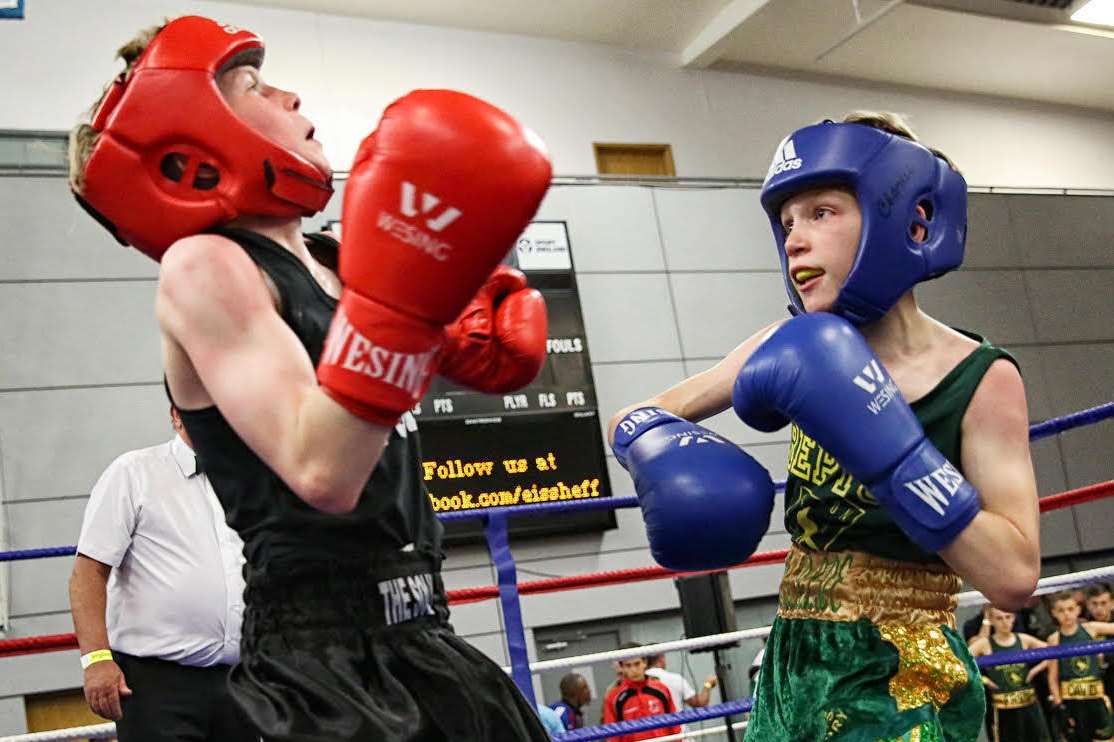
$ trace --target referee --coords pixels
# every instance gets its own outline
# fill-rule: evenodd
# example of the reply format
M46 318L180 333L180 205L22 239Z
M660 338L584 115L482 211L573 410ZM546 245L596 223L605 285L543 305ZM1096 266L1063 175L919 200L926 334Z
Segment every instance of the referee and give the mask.
M71 610L81 652L85 696L92 712L117 722L118 742L258 742L259 736L244 719L229 695L225 676L238 659L244 583L242 541L224 522L224 515L206 476L197 470L193 447L174 407L170 416L177 435L168 443L128 452L115 459L94 486L85 512L70 584Z

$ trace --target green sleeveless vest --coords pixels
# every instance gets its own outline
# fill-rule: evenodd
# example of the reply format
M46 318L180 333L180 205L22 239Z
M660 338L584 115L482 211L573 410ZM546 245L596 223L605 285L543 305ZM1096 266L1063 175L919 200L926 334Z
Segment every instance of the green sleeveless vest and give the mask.
M911 542L873 498L867 489L842 468L839 463L796 426L792 424L788 463L788 478L785 493L785 527L794 543L806 549L828 551L857 550L890 559L919 563L941 562L936 555L923 551ZM961 470L961 422L972 396L991 364L1001 358L1017 363L1005 350L991 344L980 336L959 330L981 344L945 376L934 389L911 405L927 436L953 465Z
M1097 678L1102 676L1096 655L1081 655L1081 656L1061 658L1058 660L1060 677L1061 681L1088 677ZM1072 635L1060 634L1060 645L1082 644L1092 642L1093 638L1081 624Z
M1029 666L1025 663L1015 663L984 668L983 673L992 680L999 688L994 692L1004 693L1028 689L1032 687L1026 680ZM1002 653L1019 651L1023 649L1019 636L1012 646L1003 646L994 641L993 635L989 639L992 653Z

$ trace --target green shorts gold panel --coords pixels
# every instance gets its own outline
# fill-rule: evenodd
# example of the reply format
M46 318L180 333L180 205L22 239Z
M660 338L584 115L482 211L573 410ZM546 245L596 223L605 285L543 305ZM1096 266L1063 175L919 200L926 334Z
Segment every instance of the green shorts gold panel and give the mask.
M906 564L855 552L816 552L793 548L788 558L779 598L779 612L769 635L747 739L803 742L976 742L985 714L985 696L977 668L955 628L954 608L960 580L944 567Z

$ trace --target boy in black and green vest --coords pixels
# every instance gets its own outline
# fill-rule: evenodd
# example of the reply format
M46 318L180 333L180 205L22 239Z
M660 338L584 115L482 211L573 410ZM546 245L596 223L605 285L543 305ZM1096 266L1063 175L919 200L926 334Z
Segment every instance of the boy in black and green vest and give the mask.
M1075 738L1081 742L1114 740L1114 717L1111 712L1111 703L1104 689L1098 657L1093 654L1062 658L1050 669L1050 683L1053 687L1054 700L1061 698L1074 724ZM1060 629L1049 637L1049 645L1083 644L1114 635L1114 623L1093 621L1079 622L1081 608L1069 591L1054 594L1050 600L1052 615Z
M993 742L1050 742L1049 732L1032 681L1037 674L1046 670L1051 662L1047 660L1037 664L1015 663L987 667L983 671L983 682L991 692L991 733ZM1012 631L1016 614L991 607L988 615L992 628L990 636L974 639L969 647L973 657L1045 647L1046 643L1029 635Z

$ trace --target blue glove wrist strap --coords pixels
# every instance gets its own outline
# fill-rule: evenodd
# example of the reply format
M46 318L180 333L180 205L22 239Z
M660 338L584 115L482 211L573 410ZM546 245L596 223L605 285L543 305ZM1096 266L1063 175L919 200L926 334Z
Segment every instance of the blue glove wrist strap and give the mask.
M648 430L663 424L682 419L663 409L656 407L643 407L632 411L625 416L616 427L612 445L613 452L621 465L627 469L627 451L634 440Z
M879 500L910 539L927 551L936 552L950 544L969 524L979 512L980 504L977 491L931 442L925 438L913 449L881 484L872 488Z

